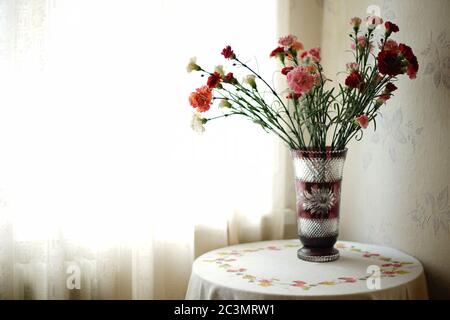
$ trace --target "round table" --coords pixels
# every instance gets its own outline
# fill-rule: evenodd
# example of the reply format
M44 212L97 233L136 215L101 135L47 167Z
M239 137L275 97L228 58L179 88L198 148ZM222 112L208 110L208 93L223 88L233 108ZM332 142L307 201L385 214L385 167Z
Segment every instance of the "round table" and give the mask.
M337 261L324 263L313 263L297 259L297 251L301 246L299 240L278 240L241 244L211 251L197 258L194 263L186 298L191 300L204 299L350 299L428 299L428 294L423 267L417 259L398 250L386 247L352 242L338 241L335 247L340 250L340 257Z

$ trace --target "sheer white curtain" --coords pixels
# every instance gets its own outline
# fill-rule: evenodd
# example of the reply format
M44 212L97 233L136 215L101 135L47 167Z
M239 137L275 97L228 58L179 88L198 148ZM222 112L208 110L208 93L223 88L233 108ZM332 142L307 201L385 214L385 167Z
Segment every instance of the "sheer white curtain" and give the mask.
M266 77L272 77L274 64L268 62L268 54L276 42L276 1L250 1L164 0L154 1L94 0L1 0L0 5L0 83L2 87L0 109L0 298L51 299L124 299L183 298L193 259L205 251L231 243L283 237L283 218L288 208L278 186L285 184L278 142L247 121L236 119L213 123L201 137L190 130L191 108L186 100L190 92L206 80L196 75L188 75L185 70L188 59L195 54L204 67L213 68L216 61L222 61L226 69L233 68L219 55L223 45L231 44L242 57L258 60L250 63ZM243 70L233 70L237 75Z

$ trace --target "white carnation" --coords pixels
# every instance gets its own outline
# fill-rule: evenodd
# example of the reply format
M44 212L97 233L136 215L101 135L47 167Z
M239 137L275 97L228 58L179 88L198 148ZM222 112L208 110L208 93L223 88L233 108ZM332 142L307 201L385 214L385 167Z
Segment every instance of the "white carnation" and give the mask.
M205 130L204 124L205 124L207 120L203 118L202 117L199 112L195 112L193 115L191 123L191 128L196 132L200 134L202 134Z
M197 65L196 61L196 57L192 57L189 62L186 68L187 72L189 73L193 71L197 71L201 68Z

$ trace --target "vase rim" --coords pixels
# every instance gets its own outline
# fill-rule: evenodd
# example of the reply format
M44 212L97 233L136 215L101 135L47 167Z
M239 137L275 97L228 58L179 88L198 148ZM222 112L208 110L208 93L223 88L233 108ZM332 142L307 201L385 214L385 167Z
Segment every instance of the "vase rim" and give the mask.
M326 147L326 150L319 150L311 148L305 149L291 149L291 152L307 154L342 154L347 152L348 150L348 148L346 148L338 150L331 150L331 147Z

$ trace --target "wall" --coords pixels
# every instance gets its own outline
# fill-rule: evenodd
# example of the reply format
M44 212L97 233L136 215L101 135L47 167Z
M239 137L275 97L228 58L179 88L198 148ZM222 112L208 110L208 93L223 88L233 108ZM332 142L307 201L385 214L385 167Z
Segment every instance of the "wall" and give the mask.
M450 298L450 207L449 196L450 174L450 99L450 1L444 0L423 1L419 0L336 0L313 1L323 9L322 46L324 67L328 77L343 80L335 74L345 68L345 63L352 58L350 52L344 52L350 47L348 20L354 16L364 16L368 5L379 5L382 18L398 23L400 31L394 38L411 46L418 57L420 68L417 79L412 81L402 76L398 83L399 90L382 110L382 115L377 124L376 133L371 126L365 133L363 141L351 143L345 168L342 200L341 239L392 246L416 256L424 264L431 298Z

